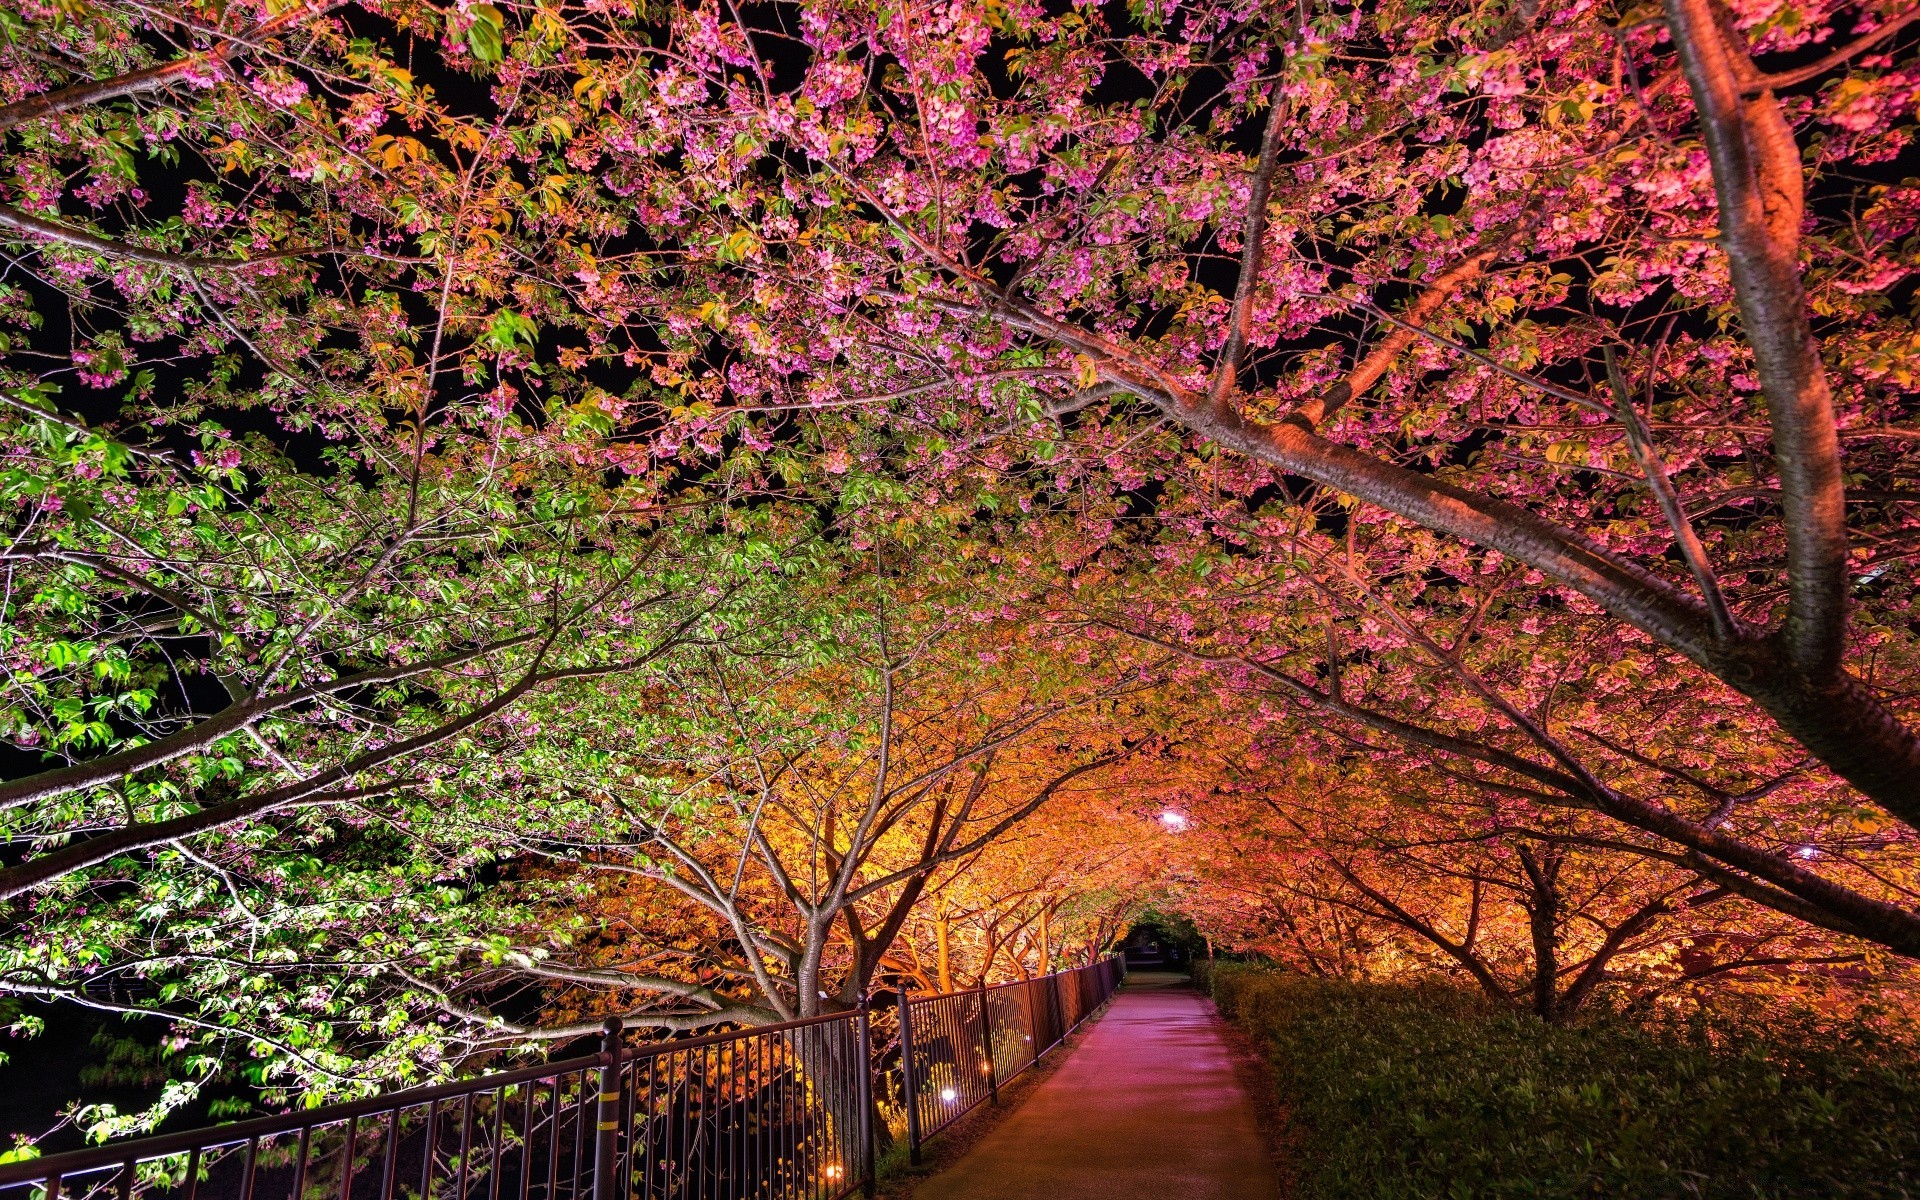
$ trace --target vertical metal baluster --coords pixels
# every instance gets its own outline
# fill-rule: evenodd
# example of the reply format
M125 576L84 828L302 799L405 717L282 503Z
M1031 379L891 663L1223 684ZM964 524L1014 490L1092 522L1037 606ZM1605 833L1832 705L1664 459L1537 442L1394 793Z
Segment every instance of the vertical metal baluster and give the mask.
M796 1089L796 1075L794 1033L781 1034L780 1061L777 1067L780 1082L776 1096L778 1111L778 1123L775 1127L774 1154L784 1197L792 1197L796 1195L792 1180L793 1136L792 1111L793 1099Z
M694 1069L691 1051L679 1051L672 1057L670 1093L672 1105L668 1140L669 1160L666 1194L677 1199L683 1197L691 1179L689 1164L692 1152L691 1116L694 1081Z
M782 1034L778 1043L772 1043L771 1084L773 1089L770 1095L772 1109L767 1130L767 1154L770 1176L777 1181L772 1194L782 1198L791 1196L791 1187L786 1169L788 1140L790 1136L789 1107L792 1090L792 1034Z
M827 1156L833 1152L829 1137L830 1127L828 1119L835 1079L830 1070L831 1052L826 1039L830 1026L816 1025L809 1029L813 1039L810 1048L813 1064L810 1075L815 1084L810 1090L806 1118L810 1135L809 1144L810 1167L807 1173L810 1191L816 1197L820 1195L824 1167L828 1165Z
M304 1200L304 1191L311 1141L312 1125L303 1125L300 1130L300 1135L297 1145L296 1166L292 1185L291 1196L292 1200Z
M806 1087L801 1095L798 1122L799 1152L796 1159L796 1171L810 1196L817 1196L820 1170L818 1129L815 1119L819 1099L825 1082L818 1067L818 1047L816 1040L820 1026L808 1026L802 1032L802 1055L805 1066Z
M503 1163L506 1101L506 1086L495 1089L495 1108L493 1120L488 1189L489 1200L500 1200L500 1188Z
M1025 983L1032 1024L1032 1039L1035 1064L1039 1061L1046 1045L1044 1021L1044 1006L1041 1000L1038 982L1034 980L1029 980Z
M700 1050L701 1072L701 1102L697 1111L699 1115L699 1141L702 1147L701 1200L712 1200L719 1165L716 1154L717 1140L712 1136L716 1131L713 1110L714 1079L717 1073L717 1046L710 1046Z
M841 1191L840 1182L826 1172L838 1167L842 1176L865 1158L859 1140L862 1127L859 1117L860 1094L857 1077L849 1072L859 1051L842 1022L836 1020L818 1027L821 1037L822 1071L828 1081L820 1111L822 1124L831 1128L834 1136L822 1138L823 1171L814 1185L823 1200Z
M1028 1034L1027 1039L1030 1047L1029 1060L1030 1065L1038 1061L1041 1044L1041 1033L1038 1020L1038 1010L1033 1000L1033 985L1031 980L1021 982L1022 997L1028 1020Z
M581 1193L581 1173L586 1151L585 1135L587 1119L586 1098L586 1087L589 1074L585 1069L579 1072L574 1108L574 1138L569 1197L577 1200Z
M338 1200L351 1200L352 1183L354 1175L354 1161L356 1150L358 1116L348 1118L347 1122L346 1139L342 1154L341 1182Z
M431 1200L431 1190L433 1162L437 1137L438 1099L429 1102L424 1129L419 1200Z
M1023 1001L1026 1010L1028 1022L1028 1040L1030 1047L1029 1059L1030 1065L1038 1062L1042 1047L1042 1031L1040 1021L1040 1009L1035 1000L1035 989L1031 981L1026 981L1021 984Z
M983 979L977 989L982 1047L989 1102L994 1106L999 1106L997 1067L995 1061L990 998Z
M43 1200L60 1200L60 1194L62 1183L62 1175L53 1173L46 1181L46 1190Z
M257 1135L249 1139L243 1162L242 1180L240 1200L252 1200L254 1187L259 1139Z
M832 1040L842 1051L835 1059L840 1064L836 1103L837 1109L848 1117L836 1117L836 1124L851 1128L854 1139L838 1138L835 1145L841 1146L851 1140L853 1144L837 1151L840 1158L856 1158L864 1161L865 1151L857 1144L861 1126L858 1116L862 1096L871 1089L871 1079L863 1068L854 1025L836 1021L831 1027ZM866 1087L861 1086L863 1077L867 1077ZM868 1127L878 1129L870 1119Z
M798 1039L800 1035L799 1030L784 1035L784 1049L783 1084L780 1096L781 1116L779 1128L780 1148L784 1155L781 1165L782 1176L785 1181L785 1195L798 1197L796 1162L799 1151L798 1133L796 1126L795 1098L801 1092Z
M731 1089L732 1074L729 1066L733 1042L723 1042L714 1045L714 1074L710 1086L711 1126L714 1132L714 1193L717 1200L723 1200L734 1187L730 1181L738 1178L732 1164L732 1147L725 1133L727 1126L727 1117L731 1112L728 1099Z
M713 1166L707 1174L707 1198L720 1195L720 1186L726 1174L726 1140L722 1135L722 1124L726 1118L726 1045L713 1043L707 1050L707 1118L704 1125L707 1132L707 1161Z
M828 1159L837 1149L829 1135L831 1131L830 1118L834 1092L839 1080L831 1069L832 1055L827 1036L831 1026L821 1024L810 1027L814 1035L813 1054L815 1061L813 1077L817 1082L810 1111L812 1134L810 1141L811 1168L808 1175L815 1196L821 1195L824 1169L830 1163Z
M383 1161L379 1200L393 1200L397 1179L398 1155L400 1136L400 1109L396 1107L389 1111L386 1136L386 1144L383 1150Z
M790 1110L788 1118L789 1138L791 1145L788 1167L793 1192L798 1196L805 1186L804 1160L807 1150L806 1144L808 1103L812 1082L807 1054L808 1032L803 1029L795 1032L792 1049L794 1081L788 1099Z
M711 1136L713 1124L712 1114L714 1070L713 1054L714 1046L700 1048L697 1054L699 1070L698 1077L699 1085L698 1102L692 1110L696 1119L694 1135L701 1165L699 1191L700 1200L711 1200L711 1192L716 1166L713 1140Z
M786 1052L791 1040L787 1035L780 1035L777 1042L771 1038L767 1039L766 1068L765 1077L770 1088L769 1099L772 1106L769 1122L764 1126L769 1177L779 1183L773 1195L787 1197L783 1160L784 1141L787 1135L786 1105L791 1092L789 1067L790 1055Z
M765 1190L771 1190L774 1177L774 1165L772 1161L772 1140L767 1134L773 1126L766 1123L766 1101L768 1097L766 1090L766 1060L771 1043L763 1033L753 1040L753 1065L756 1081L755 1094L760 1114L760 1138L755 1144L761 1149L755 1156L755 1169L767 1186Z
M131 1200L132 1187L136 1164L136 1160L128 1159L122 1165L117 1186L118 1200Z
M726 1126L731 1132L727 1155L727 1171L730 1182L723 1191L723 1196L737 1196L749 1194L744 1185L751 1172L747 1159L746 1140L750 1126L747 1077L748 1064L752 1051L752 1035L744 1034L726 1044L725 1111L729 1114Z
M647 1131L644 1146L643 1176L646 1200L652 1200L656 1193L655 1180L658 1173L658 1151L660 1134L657 1128L655 1108L657 1104L658 1070L659 1055L653 1055L647 1059L647 1084L646 1091L647 1105L645 1119Z
M677 1174L683 1189L687 1174L686 1162L689 1156L689 1146L687 1125L692 1083L690 1054L682 1051L675 1053L674 1060L678 1068L678 1083L674 1090L673 1133L669 1143L671 1150L669 1161L669 1195L676 1191L671 1185Z
M754 1170L768 1200L778 1200L777 1138L779 1127L777 1123L779 1095L776 1035L757 1035L753 1057L755 1077L754 1102L758 1118L753 1146ZM763 1194L756 1189L755 1196Z
M840 1139L833 1135L838 1123L836 1119L842 1110L842 1101L839 1092L844 1079L836 1068L841 1055L835 1053L832 1037L833 1025L824 1023L815 1027L817 1037L818 1075L823 1084L816 1094L814 1116L817 1130L814 1181L816 1195L824 1195L824 1170L838 1157L841 1148Z
M718 1187L720 1171L716 1087L720 1069L719 1058L719 1044L714 1044L701 1053L703 1062L701 1119L701 1139L705 1148L703 1156L709 1168L703 1173L703 1190L709 1200L713 1197Z
M902 1080L910 1164L918 1166L921 1161L921 1127L910 1000L908 989L903 984L898 991L897 1001Z
M202 1147L196 1145L190 1150L187 1166L185 1182L186 1192L183 1200L195 1200L199 1181L199 1172L202 1153Z
M521 1161L519 1175L518 1200L529 1200L533 1166L533 1127L537 1081L529 1080L521 1087L523 1110L520 1137L520 1151Z
M676 1158L682 1184L682 1196L693 1186L695 1175L694 1165L697 1130L695 1124L695 1100L698 1078L694 1052L686 1051L681 1054L683 1081L683 1091L680 1112L679 1146Z
M812 1026L795 1031L796 1083L792 1121L793 1156L790 1166L794 1181L794 1192L806 1195L814 1194L813 1175L808 1164L811 1102L816 1082L809 1051Z
M621 1085L621 1116L619 1168L620 1172L617 1183L617 1200L630 1200L633 1191L632 1182L634 1172L635 1154L633 1143L636 1097L633 1084L637 1081L638 1063L623 1063L620 1073Z
M469 1091L463 1098L461 1114L458 1160L457 1182L453 1200L467 1200L475 1094Z
M857 1068L854 1079L858 1112L856 1128L860 1131L858 1151L862 1158L863 1194L871 1199L877 1192L877 1150L875 1134L877 1115L872 1087L870 1016L870 1007L864 999L856 1017L855 1060Z
M805 1082L796 1099L796 1145L795 1168L797 1185L805 1188L809 1197L817 1191L815 1166L812 1161L815 1145L814 1116L820 1093L819 1086L821 1082L817 1069L817 1027L809 1027L801 1032L800 1054L803 1065L801 1075Z
M623 1173L620 1177L620 1200L632 1200L634 1196L634 1175L645 1156L639 1152L639 1121L644 1118L639 1109L639 1064L631 1061L626 1068L626 1082L621 1092L627 1098L620 1105L620 1162Z
M548 1134L548 1177L544 1200L556 1200L558 1193L558 1176L560 1149L560 1125L562 1109L562 1077L556 1074L553 1078L551 1089L552 1110Z
M854 1081L846 1072L852 1050L837 1035L840 1031L837 1022L817 1026L820 1034L821 1073L826 1082L818 1115L822 1130L820 1162L823 1169L816 1174L816 1189L823 1198L830 1194L830 1182L824 1175L824 1168L839 1165L842 1159L863 1157L858 1145L858 1100L850 1088ZM855 1135L852 1139L840 1136L840 1130L850 1127Z

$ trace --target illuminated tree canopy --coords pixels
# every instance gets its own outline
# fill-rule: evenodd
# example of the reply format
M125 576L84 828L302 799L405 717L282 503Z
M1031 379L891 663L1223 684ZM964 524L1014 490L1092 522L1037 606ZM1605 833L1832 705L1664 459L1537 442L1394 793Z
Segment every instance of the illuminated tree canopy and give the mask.
M898 3L47 0L0 8L0 495L4 501L0 996L165 1013L195 1048L178 1095L222 1070L317 1096L435 1075L577 1035L614 1010L666 1032L848 1007L881 979L950 988L1098 953L1148 903L1178 904L1215 937L1331 974L1436 969L1553 1021L1604 997L1646 1005L1717 987L1902 986L1920 952L1920 648L1912 600L1920 527L1920 189L1912 175L1920 13L1900 0L1364 0Z

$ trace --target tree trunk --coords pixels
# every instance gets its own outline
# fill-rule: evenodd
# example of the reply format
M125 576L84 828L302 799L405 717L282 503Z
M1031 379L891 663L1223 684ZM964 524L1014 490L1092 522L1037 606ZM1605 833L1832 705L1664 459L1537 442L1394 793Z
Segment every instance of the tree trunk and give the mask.
M951 972L950 939L950 922L944 907L936 917L934 923L936 937L938 986L941 992L946 993L954 991Z

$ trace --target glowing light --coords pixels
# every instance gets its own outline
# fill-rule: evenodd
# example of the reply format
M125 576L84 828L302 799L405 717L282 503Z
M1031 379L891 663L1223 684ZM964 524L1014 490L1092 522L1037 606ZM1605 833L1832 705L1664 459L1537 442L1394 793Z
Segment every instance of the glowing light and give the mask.
M1802 846L1797 852L1798 857L1805 859L1811 859L1817 856L1818 850L1812 846Z
M1188 820L1185 815L1173 810L1166 810L1160 814L1159 819L1162 825L1170 831L1178 832L1187 826Z
M958 1097L957 1091L953 1088L950 1087L942 1089L940 1093L941 1102L950 1104L956 1101Z
M836 1179L840 1177L842 1173L841 1167L834 1165L830 1165L825 1168L825 1174L828 1179Z

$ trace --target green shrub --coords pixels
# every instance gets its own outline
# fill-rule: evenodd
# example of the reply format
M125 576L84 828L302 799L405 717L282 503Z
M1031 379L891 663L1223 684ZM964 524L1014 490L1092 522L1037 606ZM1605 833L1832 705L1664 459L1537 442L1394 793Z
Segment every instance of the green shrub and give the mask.
M1808 1018L1705 1022L1653 1029L1610 1015L1565 1028L1491 1008L1473 996L1447 987L1395 987L1323 981L1276 971L1222 964L1211 973L1212 990L1224 1014L1264 1037L1289 1121L1300 1200L1497 1197L1920 1197L1920 1052L1861 1023L1837 1024Z

